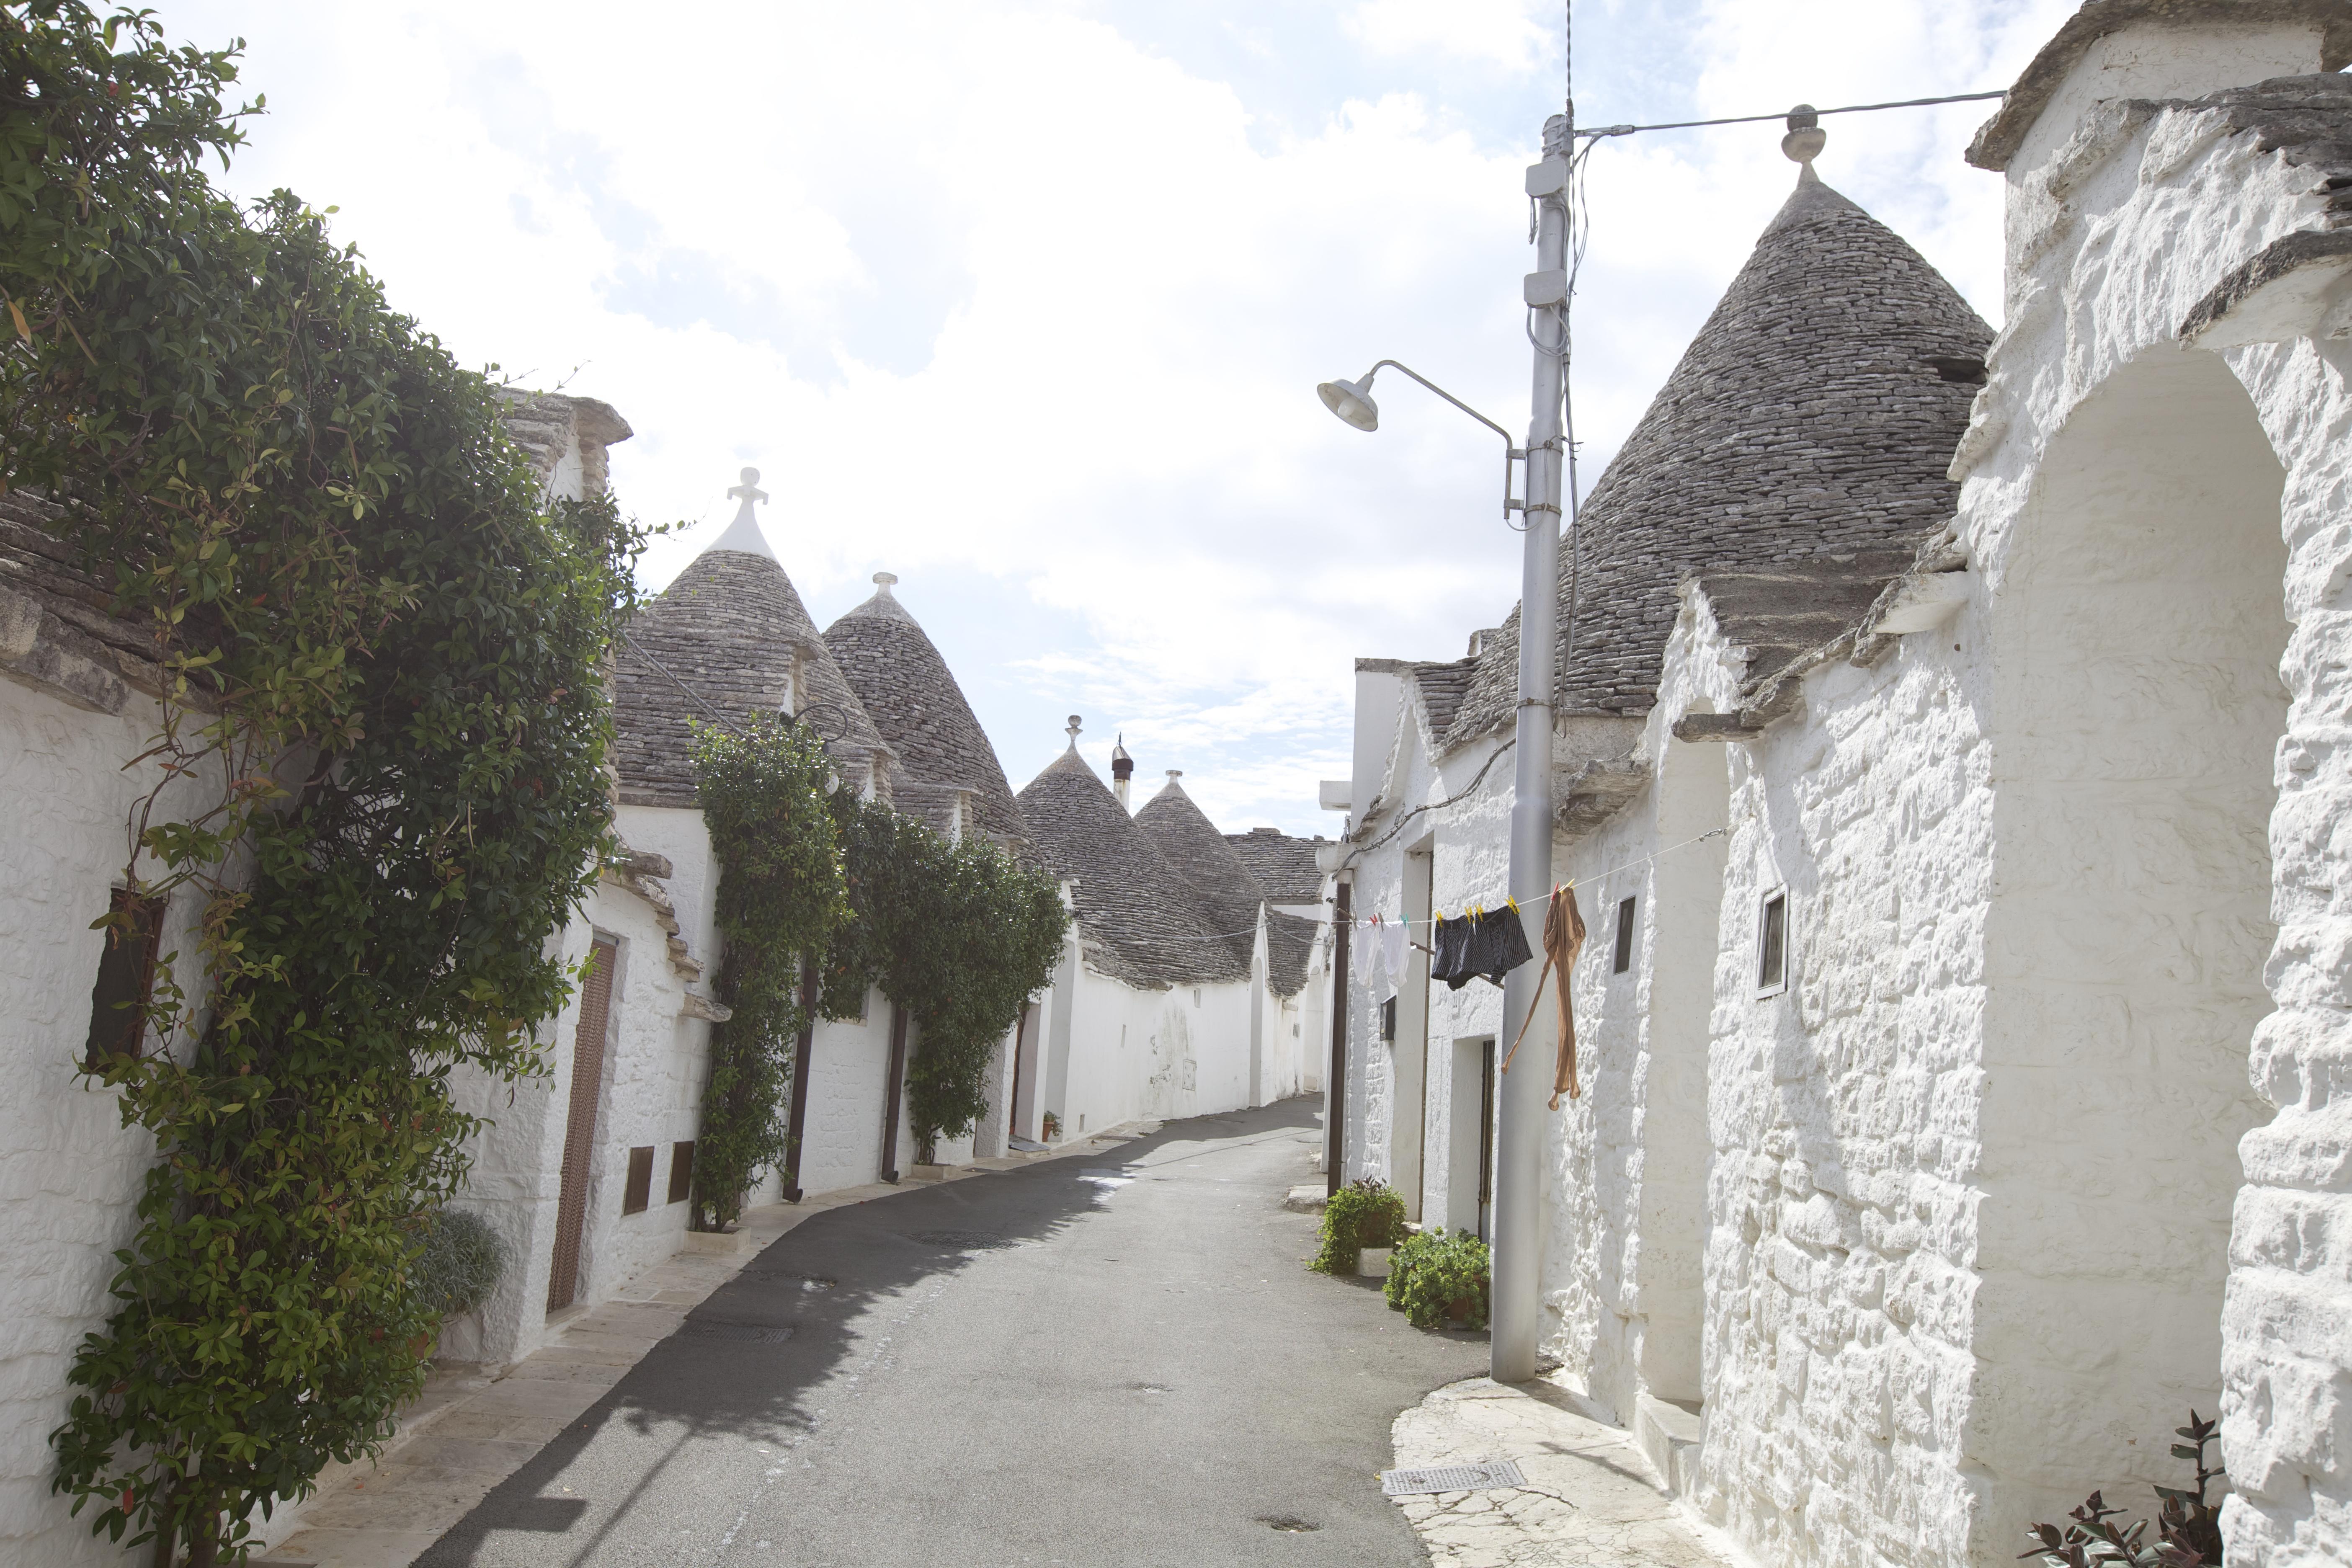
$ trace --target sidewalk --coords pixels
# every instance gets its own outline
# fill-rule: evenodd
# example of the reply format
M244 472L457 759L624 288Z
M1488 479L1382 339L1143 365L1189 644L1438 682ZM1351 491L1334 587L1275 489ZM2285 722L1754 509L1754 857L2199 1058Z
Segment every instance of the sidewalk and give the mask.
M730 1252L684 1250L632 1279L606 1302L572 1310L548 1343L494 1378L467 1364L436 1371L418 1401L403 1413L401 1429L378 1460L352 1467L330 1467L309 1502L280 1514L262 1537L273 1544L255 1555L256 1568L404 1568L568 1425L584 1414L642 1358L684 1322L686 1315L758 1258L769 1244L818 1213L936 1184L910 1181L897 1185L872 1184L746 1212ZM1091 1155L1156 1128L1157 1122L1119 1127L1037 1153L977 1160L947 1172L945 1181L967 1180L1051 1159Z
M1397 1468L1514 1460L1527 1484L1521 1488L1403 1496L1394 1499L1425 1545L1435 1568L1735 1568L1739 1561L1712 1531L1676 1505L1630 1433L1586 1415L1582 1398L1547 1376L1508 1386L1481 1377L1443 1387L1398 1417L1391 1430Z

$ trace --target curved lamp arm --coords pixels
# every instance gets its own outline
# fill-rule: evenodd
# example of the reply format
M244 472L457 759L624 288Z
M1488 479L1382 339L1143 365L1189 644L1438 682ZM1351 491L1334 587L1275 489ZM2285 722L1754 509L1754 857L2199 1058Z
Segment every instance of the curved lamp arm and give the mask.
M1359 384L1368 391L1380 368L1393 367L1431 392L1494 431L1505 440L1507 447L1516 447L1508 431L1402 363L1388 358L1376 363ZM1514 448L1511 455L1515 458L1524 455Z
M1338 381L1319 384L1318 395L1334 415L1356 428L1370 431L1378 428L1378 409L1370 396L1370 387L1381 368L1393 368L1501 437L1507 445L1503 512L1507 521L1514 510L1524 510L1524 504L1511 496L1511 465L1528 455L1514 444L1507 430L1402 363L1385 358L1378 362L1357 382Z

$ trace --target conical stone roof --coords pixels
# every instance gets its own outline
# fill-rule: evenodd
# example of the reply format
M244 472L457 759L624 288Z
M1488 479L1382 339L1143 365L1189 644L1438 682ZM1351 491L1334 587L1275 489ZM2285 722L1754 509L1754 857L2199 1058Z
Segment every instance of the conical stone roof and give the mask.
M1172 775L1161 791L1135 814L1134 822L1151 837L1169 864L1191 884L1215 923L1215 931L1246 964L1255 946L1255 931L1263 895L1255 877Z
M615 685L616 757L623 804L692 807L697 801L688 720L713 721L712 709L738 724L752 714L775 714L792 696L792 672L797 653L803 689L796 697L826 739L827 749L845 772L861 772L887 743L835 661L792 584L754 528L748 537L735 531L701 554L632 620L617 654Z
M1003 841L1023 842L1030 837L996 754L942 656L918 623L892 594L890 574L879 574L875 595L839 617L824 634L825 644L884 739L897 751L907 779L917 787L964 788L976 792L977 818L982 831Z
M1263 896L1271 902L1314 903L1321 898L1322 873L1318 863L1317 850L1329 841L1319 837L1307 840L1286 835L1275 828L1261 826L1242 834L1227 834L1223 837L1252 874Z
M1958 491L1946 472L1965 426L1992 331L1909 244L1816 177L1811 165L1581 509L1576 572L1562 548L1558 695L1561 712L1641 714L1653 706L1680 580L1697 571L1754 567L1910 542L1950 517ZM1514 712L1518 614L1488 646L1445 738L1448 747L1510 722ZM1576 612L1572 650L1569 646L1571 594Z
M1190 883L1162 855L1151 837L1130 817L1074 748L1040 773L1016 797L1024 819L1033 832L1035 852L1056 877L1076 880L1075 900L1081 933L1090 940L1093 966L1114 978L1146 989L1246 980L1247 956L1237 957Z

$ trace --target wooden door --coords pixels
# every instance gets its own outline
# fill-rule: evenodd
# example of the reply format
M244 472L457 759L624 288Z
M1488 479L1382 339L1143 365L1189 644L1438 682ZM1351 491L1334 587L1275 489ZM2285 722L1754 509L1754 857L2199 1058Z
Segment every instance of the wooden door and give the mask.
M594 1154L595 1131L617 945L600 940L593 947L591 966L583 983L575 1047L562 1169L556 1243L549 1289L548 1310L551 1312L571 1305L576 1298L586 1203Z

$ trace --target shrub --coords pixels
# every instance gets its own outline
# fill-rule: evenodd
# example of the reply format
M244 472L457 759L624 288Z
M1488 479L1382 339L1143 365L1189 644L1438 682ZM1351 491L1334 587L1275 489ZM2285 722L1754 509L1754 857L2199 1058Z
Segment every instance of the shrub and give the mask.
M411 1288L425 1302L436 1308L444 1318L472 1310L483 1303L496 1288L504 1268L503 1248L496 1234L479 1215L467 1210L446 1207L431 1212L419 1222L422 1245L410 1271Z
M1331 1194L1322 1223L1320 1249L1308 1267L1334 1275L1352 1275L1357 1271L1360 1248L1393 1247L1405 1238L1406 1211L1402 1198L1384 1183L1365 1177Z
M2176 1435L2189 1441L2170 1446L2171 1457L2191 1461L2195 1468L2195 1489L2155 1487L2162 1505L2157 1522L2160 1540L2152 1546L2145 1542L2149 1521L2144 1519L2125 1529L2109 1522L2126 1510L2106 1506L2099 1490L2071 1512L2069 1527L2040 1522L2028 1528L2035 1543L2020 1558L2039 1558L2052 1568L2205 1568L2223 1562L2218 1502L2208 1499L2209 1485L2225 1474L2220 1467L2207 1468L2204 1451L2215 1436L2218 1422L2200 1417L2192 1407L2189 1425L2176 1429Z
M1397 1249L1384 1289L1391 1309L1404 1311L1412 1326L1427 1329L1445 1326L1450 1310L1457 1302L1469 1302L1468 1312L1461 1326L1474 1330L1486 1328L1488 1319L1490 1260L1488 1246L1466 1229L1448 1236L1441 1229L1408 1237Z

